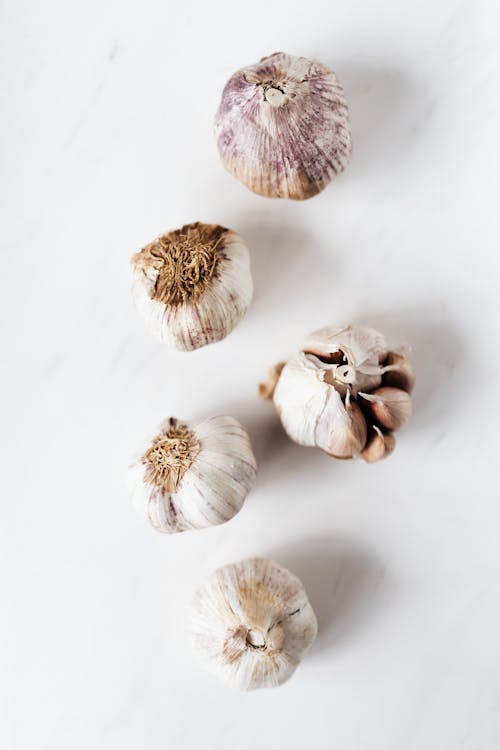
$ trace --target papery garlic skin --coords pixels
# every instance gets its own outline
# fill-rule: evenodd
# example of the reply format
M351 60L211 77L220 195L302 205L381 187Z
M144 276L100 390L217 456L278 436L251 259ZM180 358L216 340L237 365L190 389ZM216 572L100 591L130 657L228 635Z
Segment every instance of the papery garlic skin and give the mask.
M249 250L239 234L223 227L196 222L160 236L133 257L133 279L132 292L137 308L153 335L168 346L183 351L190 351L223 339L231 332L247 311L253 295L253 285L250 268Z
M273 561L261 558L253 558L234 564L226 565L213 573L194 596L191 613L191 633L194 646L207 668L228 684L243 690L277 686L289 679L316 637L317 631L317 620L300 580L288 570Z
M316 332L309 337L300 352L289 360L281 370L276 383L276 372L267 385L260 385L260 392L273 400L285 430L290 438L301 445L318 447L333 457L342 458L360 457L369 462L379 460L392 452L395 443L392 431L401 428L411 414L411 395L402 388L387 386L386 382L405 384L410 391L414 382L414 375L407 349L390 352L383 336L375 330L362 326L348 326L343 328L327 327Z
M193 529L200 529L227 522L238 513L256 478L256 463L248 435L239 422L231 417L216 416L199 422L183 423L173 418L164 421L156 435L149 440L129 468L128 477L134 507L158 532L175 533Z
M220 155L225 168L255 193L263 196L301 200L316 195L338 174L344 170L350 160L352 149L348 110L342 87L333 72L319 62L282 53L276 53L262 59L259 63L241 69L232 76L225 86L215 120L215 132Z

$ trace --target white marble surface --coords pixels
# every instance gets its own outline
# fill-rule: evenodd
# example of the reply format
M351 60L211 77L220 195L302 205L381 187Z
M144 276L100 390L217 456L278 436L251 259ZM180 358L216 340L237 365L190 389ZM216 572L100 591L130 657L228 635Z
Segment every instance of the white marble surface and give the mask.
M500 51L499 3L451 0L255 3L5 1L0 28L2 319L2 481L0 574L2 580L0 744L7 750L301 749L331 750L497 750L500 746L500 502L498 490L498 191ZM337 70L350 101L355 149L351 169L318 197L302 204L266 201L242 187L220 167L212 135L212 118L224 81L236 68L278 49L319 58ZM381 328L394 343L410 341L417 366L416 412L391 459L376 466L336 461L287 442L271 410L256 398L255 385L271 363L292 352L307 332L323 324L355 319ZM191 592L215 566L255 553L272 555L302 576L321 621L318 641L292 680L280 689L243 694L232 692L199 668L186 641L185 622ZM189 355L171 354L147 336L131 302L129 256L162 230L196 219L223 223L240 231L251 246L257 294L247 318L226 341ZM236 416L250 429L260 467L259 483L240 515L224 527L172 537L156 534L133 515L124 486L124 467L145 433L170 412L187 417L223 412Z

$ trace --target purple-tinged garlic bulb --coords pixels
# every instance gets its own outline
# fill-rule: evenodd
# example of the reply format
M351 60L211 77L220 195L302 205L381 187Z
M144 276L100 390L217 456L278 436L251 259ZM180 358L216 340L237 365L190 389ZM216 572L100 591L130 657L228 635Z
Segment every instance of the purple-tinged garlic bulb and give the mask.
M249 250L240 235L221 226L196 222L162 235L146 246L132 258L133 270L133 294L136 305L147 326L155 336L170 347L183 351L193 350L225 338L233 329L247 311L253 294L253 284L250 269Z
M277 686L289 679L317 636L317 620L300 580L285 568L270 560L259 558L253 558L234 564L227 565L215 571L196 593L193 600L191 618L191 633L195 649L210 671L230 685L245 690Z
M260 385L261 396L273 400L285 430L291 439L303 446L317 446L330 456L345 459L359 456L370 463L391 454L395 444L393 432L403 426L411 415L412 405L410 393L414 384L414 376L407 347L402 347L396 351L389 350L384 337L375 330L361 326L348 326L344 328L326 327L311 335L300 352L286 363L281 363L270 370L268 383Z
M191 423L181 422L173 418L164 421L157 434L148 441L129 467L128 480L135 509L159 532L173 533L202 528L225 523L238 513L256 479L256 463L248 435L241 425L234 418L218 416Z
M348 109L342 88L333 71L315 61L282 53L276 53L262 59L259 63L239 70L229 80L225 86L215 120L215 131L221 159L227 170L254 192L262 196L302 200L316 195L338 174L344 170L350 160L352 148Z

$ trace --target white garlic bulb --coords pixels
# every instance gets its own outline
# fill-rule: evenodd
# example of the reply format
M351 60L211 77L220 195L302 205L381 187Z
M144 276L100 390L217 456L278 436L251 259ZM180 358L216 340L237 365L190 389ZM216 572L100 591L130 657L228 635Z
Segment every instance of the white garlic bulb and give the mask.
M171 418L164 421L158 433L147 444L130 466L128 476L133 502L136 509L158 531L172 533L204 528L226 522L239 512L256 479L256 462L247 433L237 421L231 417L218 416L191 424Z
M359 456L370 462L387 456L393 450L395 443L392 432L404 425L411 413L412 402L409 393L414 385L414 376L408 352L404 347L397 351L390 351L383 336L375 330L361 326L348 326L340 329L333 327L324 328L311 335L300 352L283 366L271 371L269 383L259 386L263 397L272 398L285 430L291 439L304 446L317 446L333 457L348 458Z
M276 53L264 58L260 62L237 71L226 84L216 116L215 129L218 147L222 161L227 170L254 192L262 196L302 200L318 194L335 176L343 171L350 160L352 149L348 110L342 88L333 71L315 61L282 53Z
M191 629L194 646L207 667L225 682L243 690L277 686L288 680L317 635L317 620L300 580L285 568L270 560L259 558L253 558L234 564L227 565L214 572L195 595L192 606Z
M235 232L220 226L196 222L160 236L133 257L133 295L138 309L152 333L168 346L185 352L224 339L233 329L248 309L253 292L249 252L242 238Z

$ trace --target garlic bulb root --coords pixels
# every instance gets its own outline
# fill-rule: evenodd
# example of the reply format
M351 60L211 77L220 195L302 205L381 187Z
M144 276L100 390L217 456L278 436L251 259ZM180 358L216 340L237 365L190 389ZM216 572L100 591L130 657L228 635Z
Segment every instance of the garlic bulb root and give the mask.
M268 388L285 430L291 439L302 445L319 447L332 457L341 458L361 457L370 463L391 454L395 444L393 431L401 428L410 417L412 405L410 393L414 383L414 375L408 349L404 347L396 351L389 350L382 334L368 327L351 325L343 328L327 327L315 332L308 339L300 352L285 364L272 388Z
M129 469L129 483L135 508L157 531L172 533L204 528L226 522L239 512L256 479L256 463L248 435L240 424L232 417L213 417L200 422L182 423L173 417L163 422L158 433L148 442L143 450L134 460Z
M261 558L253 558L239 563L227 565L217 570L195 594L192 605L191 632L195 648L208 668L228 684L243 690L277 686L289 679L303 656L315 639L317 631L317 621L302 584L295 575L275 562Z
M242 238L235 232L218 225L212 225L196 222L162 235L133 256L133 294L136 305L151 332L168 346L184 352L221 340L230 333L248 309L253 293L249 252Z

